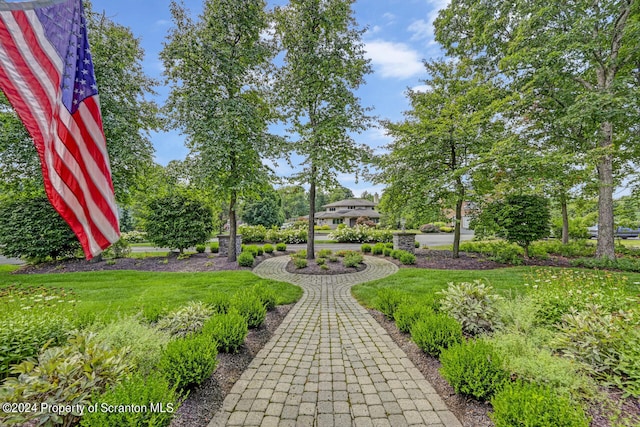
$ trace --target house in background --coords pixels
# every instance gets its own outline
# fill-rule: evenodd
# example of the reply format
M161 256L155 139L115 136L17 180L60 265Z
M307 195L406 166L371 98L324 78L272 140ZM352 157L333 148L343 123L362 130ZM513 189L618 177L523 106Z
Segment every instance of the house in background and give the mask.
M333 229L337 228L339 224L344 224L350 227L354 227L358 218L365 217L377 224L382 216L374 209L378 204L365 199L347 199L321 206L326 210L315 214L316 224L320 226L324 225L328 225Z

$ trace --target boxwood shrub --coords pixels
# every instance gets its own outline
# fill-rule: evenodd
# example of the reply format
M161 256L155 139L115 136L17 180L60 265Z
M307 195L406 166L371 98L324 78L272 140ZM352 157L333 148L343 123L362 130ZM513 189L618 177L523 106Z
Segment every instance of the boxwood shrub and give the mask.
M461 325L454 319L442 314L433 314L422 317L414 323L410 330L412 340L425 352L433 356L437 356L445 349L457 343L462 342L463 338Z
M169 343L160 361L159 366L160 370L171 384L180 389L186 389L192 386L202 383L205 379L209 378L217 366L217 346L219 345L208 336L203 334L197 334L188 337L174 340Z
M238 255L237 260L239 266L248 267L252 267L254 263L254 257L252 253L247 251L248 252L242 252Z
M440 360L442 364L441 373L458 394L470 395L480 400L487 400L503 387L509 379L510 373L503 368L503 361L499 353L488 343L482 340L472 340L467 342L459 342L442 351L440 355Z
M215 315L210 318L203 328L202 334L217 343L217 351L225 353L236 353L244 341L248 333L248 325L246 320L235 308L227 313Z

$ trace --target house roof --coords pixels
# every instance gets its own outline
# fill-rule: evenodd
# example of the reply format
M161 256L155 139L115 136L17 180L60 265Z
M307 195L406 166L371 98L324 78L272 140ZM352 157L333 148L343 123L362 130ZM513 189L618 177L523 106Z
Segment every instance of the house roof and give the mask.
M372 209L341 209L336 211L328 212L318 212L315 214L315 218L320 219L345 218L357 218L362 217L375 218L379 218L382 216L377 212Z
M374 207L378 204L365 199L346 199L339 201L335 202L322 206L323 208L327 208L352 207L350 206L359 207Z

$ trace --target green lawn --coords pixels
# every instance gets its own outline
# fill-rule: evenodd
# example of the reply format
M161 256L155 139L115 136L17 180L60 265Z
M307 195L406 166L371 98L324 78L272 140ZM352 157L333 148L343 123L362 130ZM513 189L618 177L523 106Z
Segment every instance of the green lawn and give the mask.
M22 275L11 274L16 266L0 266L0 289L10 285L27 286L41 286L55 288L63 288L74 291L77 299L75 315L81 318L111 319L123 315L134 314L140 312L159 312L172 310L192 300L206 300L210 293L216 291L232 293L260 282L268 283L276 292L279 299L277 304L287 304L297 301L303 293L299 287L286 283L262 279L247 271L233 271L202 273L164 273L129 271L106 271L86 273L36 274Z
M399 289L412 295L419 296L436 292L446 288L449 282L468 282L479 279L489 284L498 292L504 295L522 293L526 289L523 285L529 281L526 277L531 277L537 268L533 267L515 267L489 270L455 270L401 269L398 273L383 279L354 286L352 292L355 298L362 304L368 307L372 306L378 290L384 287ZM627 290L630 295L640 295L640 274L634 273L608 273L618 276L627 283Z

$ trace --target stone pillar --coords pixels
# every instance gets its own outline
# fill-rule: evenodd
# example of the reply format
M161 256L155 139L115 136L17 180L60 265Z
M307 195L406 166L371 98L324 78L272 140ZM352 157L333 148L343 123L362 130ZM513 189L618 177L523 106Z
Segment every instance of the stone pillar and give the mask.
M218 235L219 249L219 256L227 256L228 252L230 236L228 235ZM242 235L236 235L236 255L241 254L242 239Z
M407 233L404 232L400 233L394 233L393 237L393 241L394 249L404 250L414 254L415 250L415 233Z

